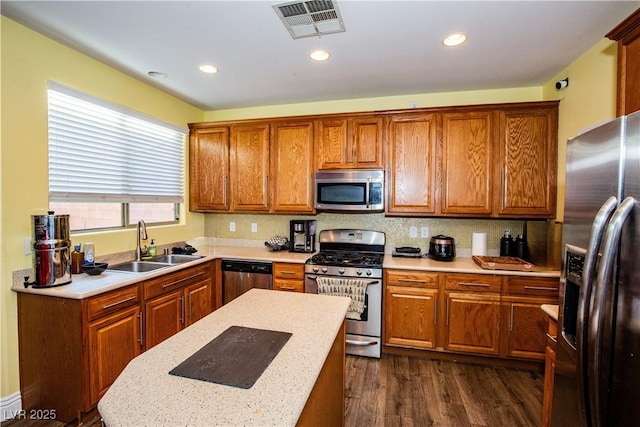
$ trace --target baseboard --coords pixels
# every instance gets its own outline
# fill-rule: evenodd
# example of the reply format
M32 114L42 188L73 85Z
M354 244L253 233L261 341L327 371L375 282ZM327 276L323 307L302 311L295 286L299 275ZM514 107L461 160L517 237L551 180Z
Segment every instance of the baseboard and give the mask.
M5 397L0 397L0 421L5 421L12 418L19 417L22 413L22 407L20 391L13 394Z

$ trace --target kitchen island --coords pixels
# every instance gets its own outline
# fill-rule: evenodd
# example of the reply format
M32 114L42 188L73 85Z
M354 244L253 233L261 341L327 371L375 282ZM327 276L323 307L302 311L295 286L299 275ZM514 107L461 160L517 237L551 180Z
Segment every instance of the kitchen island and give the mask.
M344 319L350 302L349 298L253 289L189 327L132 360L97 405L107 427L138 425L179 425L202 426L225 425L342 425L344 404ZM245 389L171 375L168 373L231 326L237 326L292 333L291 337L251 388Z

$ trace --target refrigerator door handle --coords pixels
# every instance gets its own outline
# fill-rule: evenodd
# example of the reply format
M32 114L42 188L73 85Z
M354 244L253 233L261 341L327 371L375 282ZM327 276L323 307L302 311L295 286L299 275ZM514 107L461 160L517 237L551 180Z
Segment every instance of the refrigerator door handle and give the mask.
M589 325L592 309L591 305L593 285L595 273L595 268L597 263L601 240L609 220L617 207L618 201L617 197L611 196L601 207L597 213L592 224L588 246L586 251L581 284L579 292L576 330L577 370L578 374L577 377L579 389L580 404L588 420L589 416L589 404L590 400L588 392L588 384L586 384L587 372L588 371L587 348Z
M603 250L597 276L593 306L593 315L589 320L588 347L591 352L589 356L590 364L588 373L589 383L589 391L592 426L596 427L605 426L604 417L605 413L604 402L605 396L600 395L602 390L601 377L601 369L608 369L605 361L601 360L603 356L601 349L603 342L606 302L608 297L615 289L614 284L615 278L612 277L617 256L623 225L633 210L636 200L628 196L620 205L611 218L603 242Z

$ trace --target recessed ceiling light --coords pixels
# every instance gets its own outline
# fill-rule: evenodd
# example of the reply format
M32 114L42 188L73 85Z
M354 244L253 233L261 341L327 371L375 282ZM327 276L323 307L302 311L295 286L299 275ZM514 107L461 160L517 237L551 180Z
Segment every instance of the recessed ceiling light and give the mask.
M467 40L467 36L463 33L453 33L446 37L442 42L442 44L448 47L453 47L458 46L462 44Z
M149 71L148 74L151 77L159 79L163 79L168 77L169 76L165 73L160 72L156 71Z
M324 61L328 59L329 59L330 55L327 51L321 50L316 50L310 53L310 57L314 60L319 61Z
M202 65L198 68L203 72L206 73L213 74L217 73L219 71L217 67L210 65Z

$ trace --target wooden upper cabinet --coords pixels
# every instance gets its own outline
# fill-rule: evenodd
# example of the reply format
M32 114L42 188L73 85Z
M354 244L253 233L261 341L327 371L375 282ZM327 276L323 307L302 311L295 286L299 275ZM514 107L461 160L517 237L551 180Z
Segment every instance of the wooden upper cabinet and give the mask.
M230 164L231 174L231 208L235 211L269 211L269 123L256 123L256 124L236 125L231 126Z
M190 211L229 211L229 154L230 134L229 127L193 128L190 134L190 153L189 157L190 189Z
M308 213L314 213L314 173L315 169L314 154L313 121L308 121L297 122L277 123L272 125L271 164L271 187L272 201L271 206L273 212Z
M476 214L489 215L492 211L492 178L494 159L494 114L488 110L484 112L452 113L446 113L442 115L442 158L443 168L441 210L443 214Z
M537 107L528 107L504 109L500 111L497 162L498 166L495 180L502 185L494 185L497 193L495 197L498 203L495 212L497 216L544 217L550 218L555 216L556 200L557 158L557 101L540 103Z
M617 84L617 116L627 115L640 109L640 71L640 9L638 9L615 28L606 35L607 38L618 42L618 61Z
M436 179L436 126L437 118L436 114L395 114L388 117L386 138L387 144L387 178L386 176L388 193L387 213L394 214L434 214L436 210L435 201Z
M318 159L318 169L357 168L383 168L382 151L383 118L376 116L358 116L354 117L328 118L316 121L316 135Z

